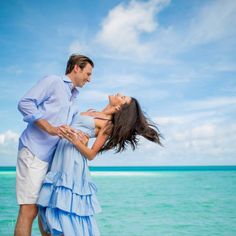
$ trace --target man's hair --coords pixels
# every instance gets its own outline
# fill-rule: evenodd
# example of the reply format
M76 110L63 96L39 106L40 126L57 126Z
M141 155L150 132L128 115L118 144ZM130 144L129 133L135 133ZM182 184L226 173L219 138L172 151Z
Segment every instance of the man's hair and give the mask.
M76 54L72 54L68 60L65 74L67 75L68 74L73 70L75 65L78 65L81 69L85 69L84 68L88 63L93 67L94 67L94 63L93 62L89 57L82 55Z

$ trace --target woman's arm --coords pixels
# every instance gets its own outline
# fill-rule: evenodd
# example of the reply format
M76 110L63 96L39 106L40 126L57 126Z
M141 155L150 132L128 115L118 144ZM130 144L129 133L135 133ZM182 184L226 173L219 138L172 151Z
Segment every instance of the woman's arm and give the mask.
M106 135L100 130L96 139L94 143L91 148L89 148L86 146L79 140L74 144L75 146L81 153L83 155L89 160L93 160L95 158L97 154L105 143L108 138L108 136Z
M108 137L107 133L106 135L103 129L100 129L96 139L94 143L91 148L88 147L78 139L78 135L76 133L72 132L68 132L64 137L65 138L73 144L81 153L83 155L89 160L93 160L104 144L108 138Z

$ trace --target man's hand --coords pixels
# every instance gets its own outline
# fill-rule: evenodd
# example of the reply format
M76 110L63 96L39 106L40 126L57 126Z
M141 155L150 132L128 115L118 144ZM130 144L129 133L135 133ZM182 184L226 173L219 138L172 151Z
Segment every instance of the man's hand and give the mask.
M51 126L48 130L47 132L49 132L47 133L53 136L57 136L56 135L60 137L61 137L61 135L60 128L58 127Z

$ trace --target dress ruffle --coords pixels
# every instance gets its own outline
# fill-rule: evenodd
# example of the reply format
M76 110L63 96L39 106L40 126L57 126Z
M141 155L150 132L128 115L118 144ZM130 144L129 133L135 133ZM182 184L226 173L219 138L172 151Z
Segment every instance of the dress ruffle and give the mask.
M54 236L64 235L65 236L100 236L99 230L94 216L83 216L83 217L67 213L56 208L47 208L39 207L39 211L43 225L44 231L49 233Z
M43 182L43 185L53 185L57 187L63 187L69 189L74 193L78 194L79 195L91 195L96 193L97 192L97 188L95 184L90 180L89 182L86 177L82 176L80 177L83 178L83 182L77 181L76 183L74 180L69 174L69 177L66 173L60 172L55 172L51 171L49 172L48 172Z
M95 214L101 212L101 208L96 196L97 188L95 184L91 181L83 180L75 183L71 177L64 173L60 172L49 172L46 177L43 183L37 203L39 208L40 214L43 224L44 230L54 235L62 235L62 231L65 236L79 235L83 236L92 235L99 235L99 232L96 221L94 217ZM74 232L72 235L72 229Z
M94 183L85 181L83 184L78 183L74 184L65 174L61 173L55 173L49 172L43 183L37 203L39 205L43 207L56 208L71 214L75 214L79 216L90 216L100 212L101 208L96 196L97 188Z

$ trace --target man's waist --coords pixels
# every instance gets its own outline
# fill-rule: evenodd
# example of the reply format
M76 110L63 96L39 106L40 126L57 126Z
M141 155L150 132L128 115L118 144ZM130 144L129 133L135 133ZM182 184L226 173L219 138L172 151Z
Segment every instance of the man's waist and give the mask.
M49 136L54 138L52 139L44 139L42 143L42 140L30 139L23 139L25 138L21 136L19 140L19 143L18 150L20 150L24 147L26 147L36 156L41 160L49 162L59 140L59 137L55 136Z

